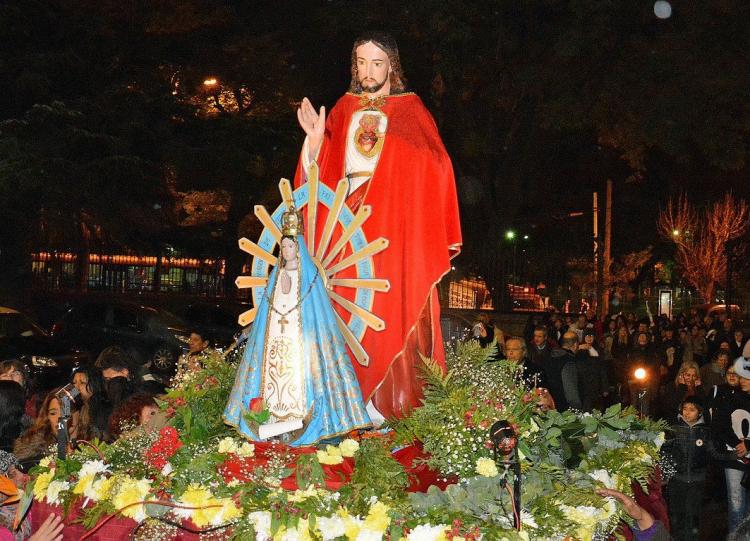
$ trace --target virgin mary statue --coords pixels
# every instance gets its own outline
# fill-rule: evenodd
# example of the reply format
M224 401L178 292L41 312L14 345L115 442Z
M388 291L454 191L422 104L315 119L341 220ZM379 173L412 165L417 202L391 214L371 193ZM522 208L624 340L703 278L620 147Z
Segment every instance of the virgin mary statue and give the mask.
M271 425L294 428L283 436L283 441L294 446L309 445L370 425L358 382L326 290L324 279L310 256L302 235L302 216L292 207L282 218L282 236L277 266L272 271L264 294L257 307L257 313L224 415L224 421L250 440L262 440L263 426ZM253 399L261 399L272 417L261 426L244 415Z

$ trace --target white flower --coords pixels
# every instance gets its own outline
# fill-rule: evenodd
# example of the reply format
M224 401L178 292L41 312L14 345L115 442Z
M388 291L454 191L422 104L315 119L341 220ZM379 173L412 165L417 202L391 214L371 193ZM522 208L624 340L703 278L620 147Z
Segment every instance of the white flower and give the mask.
M475 469L476 473L485 477L493 477L497 476L499 472L496 465L495 461L489 458L484 457L477 459Z
M538 528L538 524L536 522L534 517L531 513L524 509L522 509L521 514L521 521L523 526L525 527L534 528L532 529Z
M232 453L237 453L238 449L237 444L233 438L229 437L226 437L220 441L218 445L218 452L223 454Z
M433 526L428 524L426 525L420 525L411 530L407 537L407 540L412 541L435 541L442 535L443 535L448 526L444 525Z
M256 539L267 539L271 537L271 513L268 511L257 511L249 514L248 517L253 526L256 533Z
M611 489L617 489L617 475L611 476L606 470L602 469L589 472L589 476L598 481L604 484L606 488Z
M40 460L39 465L40 466L45 468L49 468L52 463L54 463L54 457L51 455L45 457Z
M318 517L316 520L316 525L321 533L323 541L330 541L339 537L344 537L346 528L344 520L339 515L335 515L330 517Z
M247 442L243 442L241 446L238 448L237 453L240 457L250 457L254 456L254 445Z
M100 473L109 472L109 467L101 460L92 460L84 463L79 471L78 476L83 477L90 475L95 475Z
M342 456L347 457L353 457L359 448L359 443L352 439L348 438L339 443L339 447Z
M367 529L368 528L364 528L360 530L356 538L356 541L381 541L383 537L383 533L379 532Z
M56 505L60 503L59 498L60 492L68 490L70 488L70 484L66 481L54 480L48 485L47 490L46 499L49 504Z
M162 476L167 476L171 474L173 470L171 463L167 462L164 466L161 471Z
M659 450L665 441L665 434L664 432L660 432L654 439L653 441L657 448Z

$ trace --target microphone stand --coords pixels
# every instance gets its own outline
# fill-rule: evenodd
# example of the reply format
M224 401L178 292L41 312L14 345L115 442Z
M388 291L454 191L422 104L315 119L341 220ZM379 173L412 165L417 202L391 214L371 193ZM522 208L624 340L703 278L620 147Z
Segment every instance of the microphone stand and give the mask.
M493 444L493 457L496 464L501 464L505 467L505 471L512 468L513 474L513 490L512 494L513 502L513 526L517 531L521 531L521 467L517 444L517 437L514 431L507 421L501 420L494 423L490 429L490 438ZM512 439L512 447L509 452L502 453L500 450L501 443L506 442L506 449L511 445L507 445ZM504 488L507 484L507 480L503 477L501 483Z

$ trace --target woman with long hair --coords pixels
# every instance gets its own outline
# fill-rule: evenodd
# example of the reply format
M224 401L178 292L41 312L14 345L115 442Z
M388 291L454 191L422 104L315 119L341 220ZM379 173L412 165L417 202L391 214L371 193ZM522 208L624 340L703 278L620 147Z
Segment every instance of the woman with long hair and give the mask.
M112 407L105 393L104 382L101 372L98 368L90 366L79 366L73 372L71 382L80 393L81 401L77 435L78 439L89 440L96 439L105 440L108 427L109 417L112 411Z
M60 402L55 395L60 389L53 389L45 398L41 405L36 419L33 425L22 434L16 441L14 447L14 453L26 470L31 466L36 465L40 459L46 455L50 447L57 443L58 427L58 422L62 412ZM76 437L75 423L71 422L69 433L71 439Z
M662 417L672 423L676 421L679 410L679 405L687 398L694 398L700 400L706 399L706 394L701 380L699 367L697 363L692 361L686 361L681 364L676 377L673 383L669 382L665 385L662 403Z
M0 381L0 450L8 452L12 451L15 441L20 435L24 428L23 424L24 408L24 391L22 387L14 381Z

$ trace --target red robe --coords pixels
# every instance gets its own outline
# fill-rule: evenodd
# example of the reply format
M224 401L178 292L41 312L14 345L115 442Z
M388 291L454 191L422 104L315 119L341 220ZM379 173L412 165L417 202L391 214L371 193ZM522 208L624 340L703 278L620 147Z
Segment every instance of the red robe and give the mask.
M416 95L409 93L387 96L381 109L388 117L385 141L373 176L368 183L354 192L347 201L350 205L359 203L372 206L372 214L362 227L368 243L382 236L389 240L389 248L373 257L375 276L390 280L390 292L375 292L372 312L385 321L386 329L378 332L368 328L361 343L370 357L369 366L354 365L365 401L372 399L376 407L385 417L398 416L402 410L418 405L422 396L419 367L421 363L417 350L445 366L436 284L451 268L450 259L458 254L462 243L455 182L452 166L431 115ZM345 173L346 136L352 114L363 107L358 95L347 93L337 103L327 117L325 136L318 158L320 180L333 189ZM301 159L295 177L295 188L306 180ZM354 296L352 288L336 288L338 293L352 300ZM317 239L325 219L324 213L319 213ZM347 322L350 314L340 308L339 312Z

